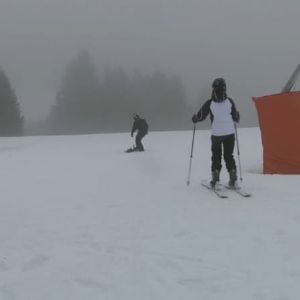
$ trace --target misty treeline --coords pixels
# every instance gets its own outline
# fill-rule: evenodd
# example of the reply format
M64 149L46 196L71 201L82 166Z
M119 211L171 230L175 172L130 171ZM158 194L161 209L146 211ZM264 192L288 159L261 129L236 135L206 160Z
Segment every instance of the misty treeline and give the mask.
M99 73L92 59L88 52L81 52L76 58L67 65L60 89L57 94L56 98L56 102L47 120L48 133L53 134L91 133L102 132L116 132L129 131L131 127L133 114L137 113L147 120L151 130L171 130L183 128L189 114L188 109L186 104L185 93L183 85L178 77L170 77L160 72L156 72L150 75L144 75L137 71L133 75L129 76L122 68L115 68L107 67Z
M108 67L98 70L89 53L85 51L80 53L66 66L54 104L45 121L27 122L24 130L24 121L16 95L4 71L0 68L0 136L13 136L22 135L25 130L25 135L44 134L76 134L130 131L133 121L132 116L136 113L147 120L150 130L178 130L190 127L191 108L187 104L184 87L179 77L167 75L158 71L151 74L143 74L137 71L130 75L119 67Z
M24 120L21 114L20 107L15 93L11 86L10 82L3 69L0 67L0 136L18 136L23 135L23 130Z

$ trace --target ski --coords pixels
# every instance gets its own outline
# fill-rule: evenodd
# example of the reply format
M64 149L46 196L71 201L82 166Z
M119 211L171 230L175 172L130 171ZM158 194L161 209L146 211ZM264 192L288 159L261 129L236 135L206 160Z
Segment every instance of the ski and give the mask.
M212 188L208 181L204 180L202 180L201 183L201 185L205 187L216 194L219 198L228 198L228 197L224 192L222 186L219 184L216 185L215 188Z
M242 196L242 197L246 197L247 198L252 196L251 193L248 192L243 188L239 186L233 188L228 185L224 184L222 184L223 186L229 190L233 191Z

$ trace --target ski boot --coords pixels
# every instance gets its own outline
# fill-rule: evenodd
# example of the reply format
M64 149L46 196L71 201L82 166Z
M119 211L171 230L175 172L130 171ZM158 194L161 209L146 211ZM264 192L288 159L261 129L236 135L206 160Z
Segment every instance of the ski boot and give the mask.
M237 174L237 173L235 169L233 169L229 171L229 184L228 182L229 187L233 189L236 188Z
M212 171L212 178L210 182L210 186L213 188L215 188L216 184L219 180L220 170L216 170Z

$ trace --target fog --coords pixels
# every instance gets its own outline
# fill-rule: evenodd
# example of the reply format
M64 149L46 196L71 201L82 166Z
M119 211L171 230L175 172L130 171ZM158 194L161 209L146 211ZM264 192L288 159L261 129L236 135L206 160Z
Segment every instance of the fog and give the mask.
M228 85L228 95L236 101L246 125L256 123L256 114L251 97L280 92L289 77L300 60L299 18L300 0L285 1L279 0L100 0L0 0L0 35L1 41L0 64L6 72L17 95L25 119L34 120L41 120L45 118L54 102L67 63L82 50L89 51L100 70L106 65L124 68L128 73L138 69L145 73L159 70L167 74L180 76L184 84L189 103L199 105L210 96L211 81L216 77L224 77Z

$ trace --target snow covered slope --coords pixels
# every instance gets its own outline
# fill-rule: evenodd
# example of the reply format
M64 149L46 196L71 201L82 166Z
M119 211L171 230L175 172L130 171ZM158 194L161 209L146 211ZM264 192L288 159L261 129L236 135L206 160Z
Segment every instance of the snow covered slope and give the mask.
M244 185L253 193L253 198L245 199L229 191L229 199L220 199L199 184L201 179L208 178L210 171L210 131L196 131L191 184L186 186L192 131L174 132L151 132L144 140L146 152L125 154L124 150L133 144L129 134L4 138L0 138L0 300L43 300L112 300L195 300L290 300L299 299L300 291L300 203L299 190L300 176L262 176L262 152L259 128L239 129L239 138ZM223 167L221 178L226 182L228 177Z

